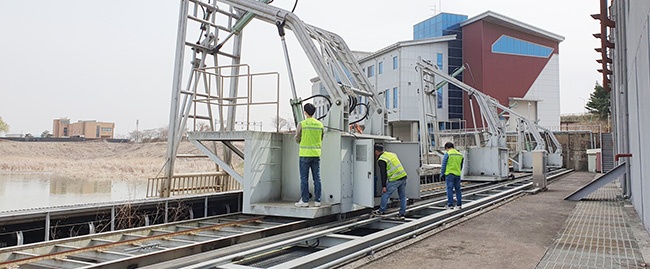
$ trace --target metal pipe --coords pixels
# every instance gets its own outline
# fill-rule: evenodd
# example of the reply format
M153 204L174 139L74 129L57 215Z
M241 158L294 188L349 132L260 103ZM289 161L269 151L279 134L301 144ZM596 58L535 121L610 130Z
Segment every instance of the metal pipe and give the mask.
M180 130L176 129L178 121L182 86L183 68L185 44L187 29L186 31L187 21L185 17L189 9L189 1L181 1L179 12L178 28L177 35L175 61L175 66L173 74L173 78L171 103L168 132L168 139L175 139ZM160 193L162 197L169 197L169 192L168 187L174 172L174 167L175 157L178 150L174 143L168 143L166 154L167 163L165 169L165 175L167 178L163 188Z
M115 229L115 208L114 204L111 208L111 231L114 231Z
M45 226L44 230L45 232L44 241L49 241L50 235L50 224L51 220L50 215L51 217L50 212L47 212L45 220Z
M632 154L630 153L624 153L620 154L616 154L615 157L615 161L617 161L618 162L620 157L632 157Z

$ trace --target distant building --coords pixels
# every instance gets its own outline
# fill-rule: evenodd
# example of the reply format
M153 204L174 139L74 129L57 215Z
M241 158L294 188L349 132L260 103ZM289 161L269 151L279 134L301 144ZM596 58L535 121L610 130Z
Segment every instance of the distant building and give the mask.
M70 123L70 120L66 118L62 118L53 120L53 129L52 134L54 138L77 137L84 137L88 139L114 139L114 123L103 122L99 122L95 120L79 121L75 123Z
M466 71L458 78L467 84L487 94L521 114L543 126L557 128L560 124L559 43L563 41L564 37L491 11L487 11L472 18L462 15L442 13L415 25L413 35L415 40L453 34L459 38L449 43L449 58L447 68L449 73L461 66L465 65ZM476 122L478 126L474 126L468 95L452 84L448 91L449 119L464 119L468 127L481 127L480 119ZM476 103L473 111L480 111ZM515 125L511 124L509 129L513 132ZM479 115L473 115L479 119Z
M388 112L388 123L391 134L403 141L418 141L418 122L420 117L418 90L420 86L420 77L415 68L419 57L437 64L441 68L447 65L448 42L456 40L454 35L441 36L419 40L400 41L373 53L353 52L359 64L370 83L377 90L379 100L383 101ZM438 118L441 123L449 121L447 105L443 100L444 85L439 91L437 103ZM359 125L364 125L365 121L360 119L367 113L366 108L358 105L355 110L350 113L349 118L350 122L359 121ZM313 102L317 109L316 115L317 119L328 112L328 103L320 97ZM328 94L319 78L312 78L312 94ZM357 102L367 104L368 99L360 96Z
M419 141L418 115L420 103L417 90L420 86L420 77L415 68L418 56L450 74L461 66L465 66L465 71L456 77L474 88L495 98L503 105L508 106L518 113L546 127L557 129L560 125L559 45L565 38L558 35L493 12L489 11L471 18L465 15L442 13L413 25L413 40L399 42L375 52L353 52L360 66L388 110L389 134L405 141ZM472 115L468 95L456 85L447 85L438 89L437 114L440 129L458 129L478 127L482 125L477 104L473 104L476 115ZM314 100L318 117L325 115L329 105L323 98ZM328 94L319 78L312 78L312 94ZM360 106L349 114L350 123L355 121L365 114L364 107ZM368 103L364 97L359 97L358 103ZM516 124L509 124L509 131L514 131ZM358 123L363 126L364 121Z

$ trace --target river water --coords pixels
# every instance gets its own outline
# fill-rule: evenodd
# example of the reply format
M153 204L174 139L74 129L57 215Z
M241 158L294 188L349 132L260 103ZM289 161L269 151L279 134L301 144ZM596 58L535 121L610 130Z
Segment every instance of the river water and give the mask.
M0 212L5 211L56 206L113 201L121 201L146 198L146 192L147 184L146 180L139 181L78 179L71 179L57 176L47 173L32 173L6 174L0 173Z

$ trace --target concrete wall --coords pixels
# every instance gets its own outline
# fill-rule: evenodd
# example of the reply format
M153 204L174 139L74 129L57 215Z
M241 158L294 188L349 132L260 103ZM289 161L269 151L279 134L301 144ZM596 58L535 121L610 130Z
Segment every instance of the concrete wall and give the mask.
M560 133L554 133L563 148L563 165L565 168L574 169L577 171L587 171L588 162L586 152L586 150L591 148L592 139L597 139L597 135L592 136L591 132L564 132Z
M554 132L555 136L563 147L563 167L570 169L574 169L577 171L588 171L588 161L586 153L586 150L592 148L592 143L595 148L599 148L599 137L598 133L594 133L587 131L574 131L570 132ZM511 136L509 135L507 139L510 152L510 157L514 156L516 148L516 136Z
M650 106L645 105L646 100L650 100L650 1L612 1L612 19L616 21L616 27L613 31L613 41L616 47L613 51L612 104L615 146L614 153L631 153L633 157L620 159L629 163L631 194L630 200L645 226L646 230L650 230L650 181L646 178L650 177L650 146L647 139L647 135L650 131Z

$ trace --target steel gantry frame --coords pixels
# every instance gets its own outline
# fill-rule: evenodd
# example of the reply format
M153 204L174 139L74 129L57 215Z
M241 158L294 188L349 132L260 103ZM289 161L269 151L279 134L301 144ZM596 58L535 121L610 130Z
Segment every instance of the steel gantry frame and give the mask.
M254 18L277 26L283 46L293 97L291 101L295 122L299 121L302 117L300 106L302 100L296 95L289 56L284 38L284 28L292 31L330 96L332 104L323 122L330 130L347 130L349 124L348 113L358 104L354 101L360 96L365 96L368 100L368 119L365 132L372 135L383 135L386 131L386 115L384 105L376 98L377 93L363 74L362 70L344 41L336 34L314 26L306 24L291 12L269 5L270 0L181 0L180 5L168 135L169 141L166 156L164 181L159 191L161 197L168 197L171 193L175 162L178 155L178 148L190 119L195 121L193 131L225 132L234 131L237 114L237 106L250 106L251 96L240 96L241 57L244 28ZM243 153L229 141L221 141L225 146L221 155L217 154L217 142L191 141L216 164L217 171L224 171L241 184L242 176L231 167L233 153L243 159ZM229 81L224 83L213 83L213 76L217 82L226 75L209 71L221 67L220 60L226 58L230 67ZM198 31L198 41L187 41L192 30ZM208 128L196 128L201 120ZM221 126L215 126L215 121L218 117ZM202 116L197 108L203 104ZM250 82L248 92L252 94ZM185 66L189 57L189 67Z
M417 64L421 79L421 94L422 106L420 120L420 128L426 130L426 126L430 123L434 126L434 139L441 142L438 128L436 110L433 102L436 98L436 90L448 83L452 83L467 93L478 104L481 120L488 129L475 132L475 145L480 148L503 148L507 150L506 139L506 127L504 122L499 119L505 113L509 114L511 121L516 118L517 122L518 141L516 159L510 159L514 164L515 171L532 171L532 156L528 156L533 151L547 151L550 155L547 159L548 167L558 168L562 166L562 146L550 130L544 128L508 107L503 105L497 100L458 80L454 76L464 71L462 67L450 76L427 61L420 59ZM430 136L422 136L421 143L421 156L429 156ZM532 136L536 146L532 149L523 146L528 136ZM500 164L507 163L507 159L500 157ZM542 134L550 139L547 144ZM482 142L480 134L487 138ZM472 117L474 117L473 106L470 102L472 110ZM436 78L442 80L437 83ZM435 143L440 147L440 143Z

